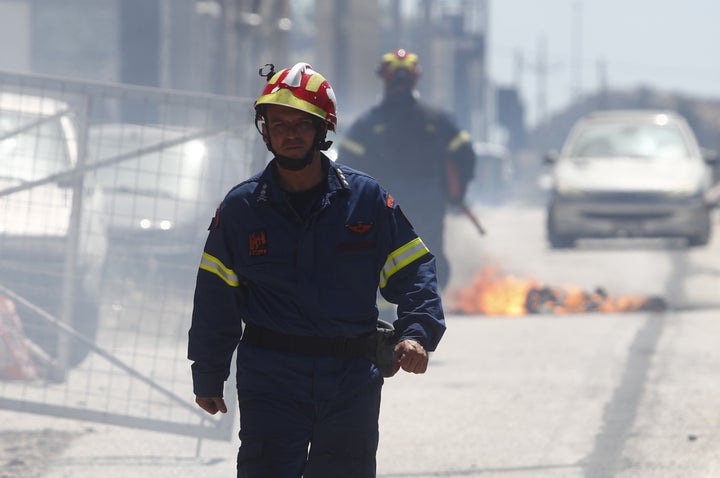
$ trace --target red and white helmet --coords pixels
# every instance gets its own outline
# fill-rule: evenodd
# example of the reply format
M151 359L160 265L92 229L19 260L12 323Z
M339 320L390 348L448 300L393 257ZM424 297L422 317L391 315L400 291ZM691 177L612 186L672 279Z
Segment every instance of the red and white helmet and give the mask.
M387 82L393 80L399 72L403 72L408 75L414 81L418 79L421 72L418 55L409 52L403 49L399 49L383 55L377 70L377 74Z
M260 106L270 104L282 105L303 111L323 119L327 124L329 130L335 131L337 120L336 114L337 108L337 102L333 89L326 79L319 73L313 70L311 64L300 62L290 68L286 68L276 73L271 77L254 104L256 112Z

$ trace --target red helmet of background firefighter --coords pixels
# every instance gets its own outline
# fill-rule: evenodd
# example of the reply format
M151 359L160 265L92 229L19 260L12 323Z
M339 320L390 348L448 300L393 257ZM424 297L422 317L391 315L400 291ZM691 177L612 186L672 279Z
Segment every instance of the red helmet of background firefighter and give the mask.
M336 111L337 105L335 94L330 84L321 74L313 70L311 65L304 63L299 63L275 73L273 65L266 65L267 72L260 68L260 76L265 76L268 80L262 92L254 104L256 114L255 119L256 127L261 134L268 149L277 159L280 166L286 169L299 170L310 164L316 152L327 150L333 142L326 140L327 131L335 131L337 123ZM278 105L302 111L310 115L311 121L305 125L301 124L295 127L312 127L315 131L315 137L311 147L303 158L290 158L278 154L273 144L273 136L266 123L268 105Z

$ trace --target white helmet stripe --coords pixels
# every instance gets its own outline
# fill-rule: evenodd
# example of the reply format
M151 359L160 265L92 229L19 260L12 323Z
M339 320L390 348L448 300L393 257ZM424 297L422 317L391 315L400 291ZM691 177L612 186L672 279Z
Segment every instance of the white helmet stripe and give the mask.
M300 62L294 65L290 70L282 82L289 86L294 87L298 87L301 85L302 77L302 73L304 72L310 75L314 73L311 66L308 63Z

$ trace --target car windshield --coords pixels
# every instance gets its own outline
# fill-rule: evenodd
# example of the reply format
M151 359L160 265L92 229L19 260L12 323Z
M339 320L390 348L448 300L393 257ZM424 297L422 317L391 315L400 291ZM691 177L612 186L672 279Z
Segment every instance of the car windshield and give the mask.
M680 129L673 125L663 125L648 124L639 126L617 125L594 125L580 132L570 149L569 156L578 158L601 157L672 158L689 156L688 148Z
M69 154L62 129L61 121L59 117L44 119L35 115L30 115L13 111L0 111L0 178L24 181L31 181L41 179L65 171L71 167Z
M201 189L203 161L206 160L204 142L194 140L132 157L132 152L141 148L148 148L151 144L143 145L103 135L98 142L95 152L98 162L130 153L131 157L109 166L99 168L97 174L98 183L109 191L122 192L190 200L197 200ZM152 144L161 144L160 139Z

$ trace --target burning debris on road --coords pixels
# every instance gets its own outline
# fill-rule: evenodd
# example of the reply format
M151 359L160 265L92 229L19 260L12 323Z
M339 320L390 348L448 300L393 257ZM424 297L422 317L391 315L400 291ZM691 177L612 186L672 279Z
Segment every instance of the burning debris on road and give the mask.
M612 297L601 286L590 292L576 286L555 287L546 285L534 279L521 279L506 275L501 275L497 267L489 266L481 269L471 284L465 287L449 291L448 312L462 314L502 315L515 316L531 314L564 314L598 312L633 312L642 311L661 312L667 310L667 303L662 297L652 296L629 296Z

